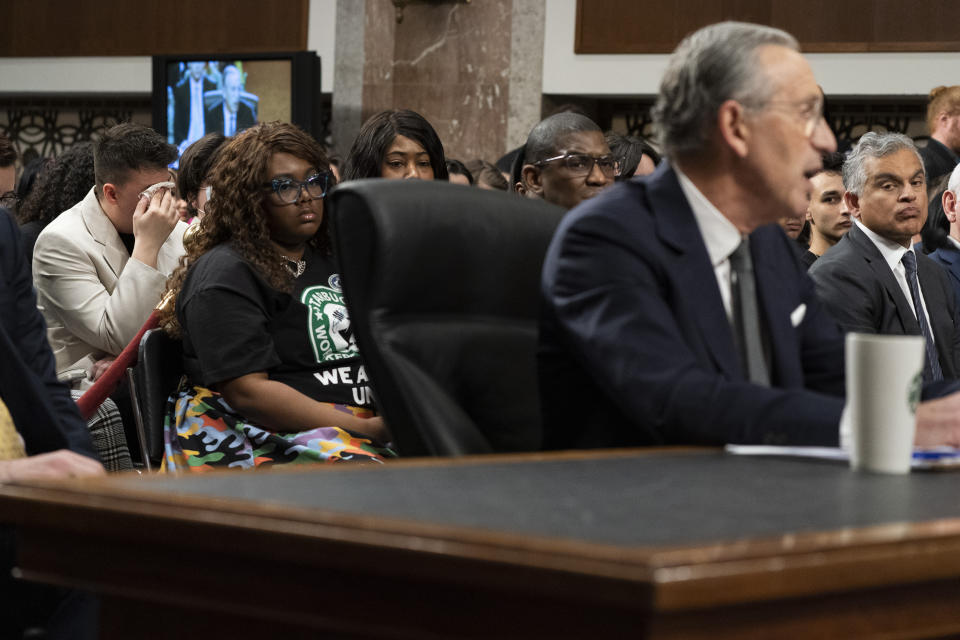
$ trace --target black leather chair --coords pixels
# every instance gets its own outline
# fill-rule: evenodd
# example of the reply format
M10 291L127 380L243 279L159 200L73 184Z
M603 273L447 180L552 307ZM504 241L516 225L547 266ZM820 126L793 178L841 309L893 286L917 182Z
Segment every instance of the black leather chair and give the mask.
M139 345L137 364L127 370L128 380L142 459L147 470L158 469L164 453L163 433L166 403L168 397L177 390L183 371L181 341L170 338L161 329L151 329L144 334Z
M446 455L537 450L542 444L536 368L540 274L545 251L564 211L554 206L508 194L440 182L365 180L340 185L331 194L327 203L342 282L355 333L380 410L393 433L400 455Z

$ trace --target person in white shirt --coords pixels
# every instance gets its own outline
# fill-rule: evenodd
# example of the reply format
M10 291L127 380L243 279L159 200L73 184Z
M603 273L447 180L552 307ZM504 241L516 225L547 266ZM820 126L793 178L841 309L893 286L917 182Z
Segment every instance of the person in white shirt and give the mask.
M156 188L149 197L144 193L150 186L169 182L168 164L176 158L176 150L155 131L140 124L123 123L108 129L94 145L95 185L83 200L60 215L39 234L33 256L33 277L40 307L48 328L48 339L55 355L58 375L80 387L92 382L136 334L159 301L167 279L184 253L182 237L187 225L179 221L171 188Z

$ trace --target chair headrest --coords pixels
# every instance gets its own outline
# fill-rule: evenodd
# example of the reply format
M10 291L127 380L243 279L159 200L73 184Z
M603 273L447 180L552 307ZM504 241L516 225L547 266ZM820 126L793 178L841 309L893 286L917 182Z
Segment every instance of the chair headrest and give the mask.
M565 210L547 203L507 193L434 181L369 179L349 182L334 189L328 200L338 259L368 265L370 281L351 287L352 295L374 295L378 305L397 311L484 313L490 304L509 301L517 317L527 317L536 312L539 271L552 234ZM366 300L351 301L366 308ZM354 274L356 269L343 269Z

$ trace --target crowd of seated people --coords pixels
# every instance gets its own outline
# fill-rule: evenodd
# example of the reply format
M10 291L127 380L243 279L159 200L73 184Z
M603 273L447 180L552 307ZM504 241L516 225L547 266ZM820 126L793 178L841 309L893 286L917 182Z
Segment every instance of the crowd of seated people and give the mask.
M824 97L794 38L780 29L724 22L688 35L670 58L653 111L658 143L607 132L581 112L565 110L543 119L499 167L483 159L450 159L431 122L414 111L393 108L365 121L339 169L320 143L292 124L260 122L232 136L208 133L184 150L176 176L167 169L177 150L149 128L125 122L38 165L29 196L19 198L12 146L0 137L0 191L5 208L19 209L22 237L7 213L0 214L0 348L18 352L0 367L0 389L0 459L0 478L99 475L109 454L92 443L64 382L78 393L96 382L159 307L159 326L182 343L184 380L168 402L164 468L172 472L330 461L381 462L394 456L389 425L377 414L328 233L325 199L338 182L379 178L447 181L543 201L568 210L546 254L543 267L538 363L546 449L724 443L839 445L845 393L843 339L845 331L924 336L923 400L916 409L917 444L960 446L960 169L957 164L960 87L939 87L931 92L926 149L899 133L866 133L843 157L823 116Z
M174 174L165 168L176 152L148 128L123 123L93 143L81 143L42 165L32 195L19 206L23 233L39 237L32 261L39 308L45 317L60 376L80 391L97 380L166 294L172 303L160 310L161 325L184 343L186 380L170 403L165 465L169 471L321 459L380 459L390 455L388 426L375 413L336 272L323 211L324 196L339 182L327 153L300 130L286 125L258 125L234 138L212 132L187 147ZM803 206L774 207L777 186L759 195L745 184L764 172L735 162L725 174L718 160L744 152L712 142L671 151L671 110L661 105L659 146L669 161L646 139L606 132L576 109L562 109L533 127L524 145L510 153L510 173L481 158L462 162L447 156L437 131L421 114L403 108L381 112L366 120L343 162L343 181L374 178L442 180L539 199L580 213L609 205L615 194L663 179L662 173L673 171L703 233L711 228L701 209L730 218L714 201L732 196L698 192L697 181L734 182L736 197L777 212L792 255L814 280L797 284L800 306L838 323L839 329L923 334L941 351L937 362L928 362L926 379L935 382L955 377L953 317L956 297L947 273L957 240L949 240L957 201L944 176L942 215L936 220L937 240L923 251L902 250L902 236L873 228L870 206L861 213L862 190L871 188L861 169L881 160L870 156L845 173L852 163L820 139L823 96L811 94L806 129L816 156L804 166ZM557 388L569 399L574 369L597 375L578 355L578 340L586 336L596 358L603 324L578 297L578 310L587 312L588 336L551 301L559 257L550 252L544 274L543 391L548 400ZM889 262L904 305L915 311L893 327L889 309L847 303L868 285L850 251L865 236L883 251L882 240L917 258L919 306L906 267ZM766 371L750 374L768 386L787 374L776 371L778 351L765 329L758 359L731 323L740 374L746 375L748 361ZM736 260L731 227L721 250L707 242L707 257L713 263L728 324L737 320L731 295L722 278ZM940 123L940 140L951 89L939 88L931 94L931 121ZM923 180L923 158L909 139L881 136L881 143L899 145ZM593 441L566 442L561 427L580 412L568 411L548 439L547 446L588 446ZM287 341L279 308L303 324L303 340ZM332 338L333 352L323 355L308 339L316 330ZM740 237L771 222L768 215L758 221L732 221ZM634 434L622 442L657 442L636 428L637 418L623 407ZM355 367L341 379L323 371L331 362ZM796 48L777 34L756 49ZM656 421L676 422L661 400L654 403ZM912 243L927 217L918 215L908 224ZM298 446L316 436L316 429L325 430L319 447ZM630 351L618 343L609 357L613 363ZM822 383L841 396L835 378L824 374ZM766 439L746 429L732 440ZM681 330L683 304L669 312ZM709 171L699 152L717 154ZM188 243L178 218L193 224ZM818 305L806 303L815 282ZM596 443L621 443L606 433ZM870 147L871 133L852 155ZM568 231L564 226L554 242L557 247ZM587 269L598 277L605 272L594 265ZM646 322L656 315L647 304ZM631 386L644 377L634 371Z

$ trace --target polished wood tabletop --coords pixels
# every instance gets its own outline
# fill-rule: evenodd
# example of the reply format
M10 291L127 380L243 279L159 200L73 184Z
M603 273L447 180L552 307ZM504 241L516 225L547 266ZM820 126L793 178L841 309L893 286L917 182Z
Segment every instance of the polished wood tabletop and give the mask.
M174 477L129 475L69 482L34 481L0 486L0 518L18 528L21 542L20 569L30 579L87 588L103 594L104 637L186 637L182 624L212 637L252 637L282 630L283 637L315 637L318 629L342 637L665 637L933 637L960 632L960 474L945 472L890 476L852 472L844 463L798 459L738 457L715 450L623 450L616 451L400 461L370 466L336 465Z

